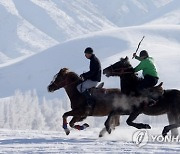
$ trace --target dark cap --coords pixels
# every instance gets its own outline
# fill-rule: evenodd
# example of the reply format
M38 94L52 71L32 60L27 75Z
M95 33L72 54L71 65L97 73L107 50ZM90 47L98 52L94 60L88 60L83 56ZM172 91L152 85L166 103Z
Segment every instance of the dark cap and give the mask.
M91 47L87 47L84 52L84 53L93 54L93 49Z
M143 50L141 51L139 56L142 57L149 57L149 55L147 51L145 50Z

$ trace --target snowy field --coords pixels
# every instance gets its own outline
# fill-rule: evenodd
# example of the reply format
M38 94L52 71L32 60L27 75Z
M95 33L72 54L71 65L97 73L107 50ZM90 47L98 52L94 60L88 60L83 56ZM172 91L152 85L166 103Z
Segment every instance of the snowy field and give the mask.
M140 153L149 154L156 153L163 154L180 153L180 143L153 142L149 142L142 147L138 147L132 140L132 136L135 131L135 129L124 127L126 128L119 128L116 130L109 136L108 135L103 138L99 138L98 135L100 129L96 128L83 131L74 131L74 129L68 137L61 130L60 132L56 131L34 131L26 130L28 131L12 130L0 130L0 153L24 153L28 154L33 153L63 153L61 154L69 153L73 154L74 153L94 154L95 153L106 154L113 153L111 154L126 153ZM149 132L151 133L160 131L158 129L154 130Z

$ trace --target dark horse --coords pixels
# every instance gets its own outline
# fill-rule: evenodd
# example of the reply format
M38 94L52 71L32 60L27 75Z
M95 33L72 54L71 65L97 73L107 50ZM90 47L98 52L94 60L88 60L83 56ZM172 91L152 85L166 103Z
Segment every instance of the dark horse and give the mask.
M64 113L63 118L63 127L67 135L71 132L70 131L67 127L67 117L69 116L73 116L72 120L69 122L70 127L80 130L82 130L89 126L88 124L83 124L82 126L78 125L75 125L75 123L84 120L88 115L85 114L86 100L84 96L78 92L77 88L75 87L82 82L82 80L76 73L72 72L70 72L68 68L63 68L55 75L53 80L48 87L48 92L53 92L61 88L64 88L70 100L71 104L71 111ZM121 93L119 89L98 89L92 88L91 92L94 97L95 95L96 103L93 112L91 116L106 116L109 114L113 107L112 100L120 93ZM111 126L114 127L119 125L119 115L115 116L113 116L113 120L111 122ZM99 135L101 138L106 131L105 127L100 133Z
M162 132L162 135L165 136L171 129L171 133L174 137L178 135L178 131L177 128L180 127L180 91L175 89L170 89L172 90L164 90L164 92L161 98L159 98L159 99L155 105L146 107L140 108L131 113L127 121L127 124L135 127L140 129L141 128L145 127L149 128L148 125L138 124L131 122L136 119L139 114L143 113L147 115L155 116L165 114L167 114L169 122L169 125L165 126ZM136 75L133 70L133 68L129 61L128 57L124 58L121 58L121 60L103 70L103 74L104 74L108 77L112 76L116 76L120 77L121 85L121 92L125 93L127 95L131 95L129 94L135 93L137 85L139 81L138 77ZM117 115L121 115L122 111L123 110L116 110L112 111L108 117L107 121L105 123L106 127L109 128L108 124L111 118L111 116Z

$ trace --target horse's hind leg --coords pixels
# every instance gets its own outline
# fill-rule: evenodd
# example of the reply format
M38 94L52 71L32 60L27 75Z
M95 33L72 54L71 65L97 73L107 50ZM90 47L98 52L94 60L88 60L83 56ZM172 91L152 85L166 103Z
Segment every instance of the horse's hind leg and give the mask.
M172 131L174 129L178 129L176 128L180 127L180 124L174 124L166 126L165 126L163 130L162 135L165 137L170 130ZM175 137L178 136L177 134ZM174 136L173 134L172 136Z
M113 127L115 130L115 127L120 125L120 115L116 115L112 117L113 121L112 119L113 122L110 124L113 125L111 124L115 125ZM104 135L107 131L106 132L106 127L105 127L100 131L99 136L99 137L103 137ZM112 128L108 128L109 130Z
M100 131L99 136L99 137L103 137L106 132L106 127L105 127Z
M116 115L115 118L115 126L119 126L120 124L120 115Z
M111 127L114 131L115 129L115 127L120 125L119 119L120 117L120 115L114 115L112 118L111 125Z
M118 115L123 112L119 109L120 110L115 110L111 112L110 113L108 116L107 120L105 122L106 131L110 134L111 132L111 127L114 122L115 122L114 126L116 126L120 124L119 122L119 118L117 117L121 117ZM117 121L118 119L118 123Z
M139 123L135 123L133 122L138 116L141 112L139 111L141 110L137 110L137 109L133 111L130 115L126 121L129 126L132 126L138 129L151 129L151 127L147 124Z
M175 114L171 113L168 113L167 116L168 116L168 120L170 125L164 127L162 134L164 136L166 136L169 131L171 130L171 135L175 137L178 136L178 129L177 129L179 126L178 127L179 123L178 117L176 120L177 115L176 117Z

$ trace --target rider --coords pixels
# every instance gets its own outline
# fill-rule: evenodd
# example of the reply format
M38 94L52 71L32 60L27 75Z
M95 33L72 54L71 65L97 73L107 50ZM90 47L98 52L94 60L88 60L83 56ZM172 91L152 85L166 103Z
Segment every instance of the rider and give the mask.
M101 79L101 64L98 58L93 53L93 49L91 47L87 47L84 52L85 53L85 57L90 60L90 70L87 72L80 75L84 80L82 83L77 86L78 91L84 95L86 99L87 104L85 113L90 114L90 112L92 109L95 103L94 100L89 92L89 89L93 87L96 87L99 81L100 83Z
M151 56L150 58L149 55L147 51L145 50L143 50L141 51L139 56L137 56L135 52L133 55L135 58L136 59L140 61L139 65L134 68L134 71L137 72L141 70L144 72L142 72L144 77L140 82L138 86L138 90L141 90L146 88L153 87L157 84L158 80L159 79L157 70L155 65L154 60Z
M134 69L135 72L137 72L141 70L142 70L143 76L145 78L140 78L139 81L139 83L137 87L137 93L146 88L154 87L157 83L159 78L157 70L155 65L154 60L151 56L150 58L149 55L147 51L145 50L143 50L141 51L139 56L137 56L135 52L133 55L133 57L136 57L134 58L140 61L139 65L137 65ZM153 99L150 100L152 100L150 104L148 105L152 105L156 103L157 102Z

